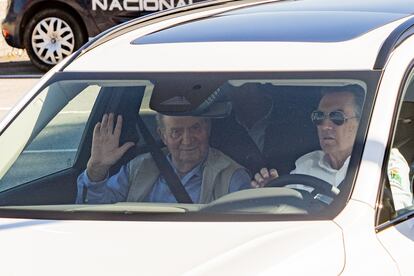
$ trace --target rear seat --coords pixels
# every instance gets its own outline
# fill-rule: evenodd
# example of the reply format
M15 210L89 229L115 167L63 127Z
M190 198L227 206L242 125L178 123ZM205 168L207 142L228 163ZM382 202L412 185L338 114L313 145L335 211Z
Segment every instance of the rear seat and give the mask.
M294 169L294 164L297 158L304 154L314 150L319 149L319 144L316 129L310 119L310 113L317 107L320 97L320 87L303 87L281 86L274 86L272 93L274 104L273 111L271 117L271 124L268 128L268 132L267 137L269 137L266 148L262 154L253 146L253 142L245 131L240 127L234 126L235 120L231 118L217 119L212 121L211 145L219 149L239 163L249 169L252 174L256 173L263 166L270 167L278 169L280 175L287 174Z

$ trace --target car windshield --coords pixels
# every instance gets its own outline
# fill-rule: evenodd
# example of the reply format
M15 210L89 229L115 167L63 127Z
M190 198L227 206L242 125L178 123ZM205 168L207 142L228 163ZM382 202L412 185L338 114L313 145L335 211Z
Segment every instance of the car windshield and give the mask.
M159 213L200 215L204 214L261 215L269 215L273 218L283 215L289 219L296 216L309 219L326 218L326 211L342 209L349 197L361 154L365 131L367 123L369 95L375 88L375 80L369 72L339 72L329 75L325 74L229 73L200 73L102 74L97 79L95 74L64 74L52 80L39 91L20 113L1 133L0 148L4 162L0 163L0 210L43 210L76 214L128 214Z

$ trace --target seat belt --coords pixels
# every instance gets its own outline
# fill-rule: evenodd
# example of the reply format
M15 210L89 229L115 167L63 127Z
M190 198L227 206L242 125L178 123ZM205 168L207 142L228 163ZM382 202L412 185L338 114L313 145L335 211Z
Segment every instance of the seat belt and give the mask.
M166 180L168 186L170 190L176 199L180 203L194 203L185 189L179 178L175 172L153 137L142 119L138 112L136 115L138 129L141 133L145 141L150 148L150 152L159 170Z

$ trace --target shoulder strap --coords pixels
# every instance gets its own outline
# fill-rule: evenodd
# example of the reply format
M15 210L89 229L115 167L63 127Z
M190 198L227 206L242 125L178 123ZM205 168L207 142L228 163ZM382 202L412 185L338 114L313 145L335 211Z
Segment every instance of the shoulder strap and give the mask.
M170 190L176 199L180 203L193 203L191 198L185 189L179 178L176 174L168 161L157 144L155 140L149 131L147 127L138 113L136 115L138 127L145 141L148 145L150 149L151 154L157 166L161 173L164 177Z

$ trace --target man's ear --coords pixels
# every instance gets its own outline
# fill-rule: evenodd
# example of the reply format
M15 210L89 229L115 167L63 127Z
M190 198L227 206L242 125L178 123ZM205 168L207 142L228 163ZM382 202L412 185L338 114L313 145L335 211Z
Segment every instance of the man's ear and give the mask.
M165 132L162 128L158 127L157 130L158 133L161 139L166 146L166 139Z

